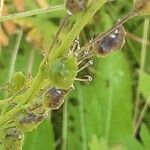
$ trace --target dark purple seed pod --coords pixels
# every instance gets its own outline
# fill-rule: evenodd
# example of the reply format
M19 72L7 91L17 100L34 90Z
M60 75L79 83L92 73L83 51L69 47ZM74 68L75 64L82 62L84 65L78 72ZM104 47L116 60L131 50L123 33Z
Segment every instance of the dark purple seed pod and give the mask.
M99 56L105 56L112 52L116 51L121 50L121 49L123 46L125 39L125 31L123 26L119 26L116 30L113 31L109 34L104 37L94 44L94 49L95 53Z
M17 150L21 149L23 144L24 136L22 132L16 128L9 128L11 129L7 129L4 139L4 145L5 149L12 150Z
M51 110L59 109L59 108L64 102L64 100L71 90L71 89L68 90L58 89L54 87L55 88L49 88L44 94L44 105L47 107L53 109Z
M66 8L68 12L69 15L70 13L70 15L79 13L85 11L87 3L87 0L66 0Z
M17 127L23 132L28 132L34 130L32 129L36 129L39 124L45 119L46 115L45 114L37 115L33 114L35 113L24 112L22 113L17 117L16 116Z

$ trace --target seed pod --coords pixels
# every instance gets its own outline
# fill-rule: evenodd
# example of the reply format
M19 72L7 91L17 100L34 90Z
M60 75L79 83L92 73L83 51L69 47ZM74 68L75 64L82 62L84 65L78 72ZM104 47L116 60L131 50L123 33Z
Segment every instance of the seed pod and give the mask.
M59 109L60 107L64 102L64 100L71 90L72 89L67 90L52 88L49 89L45 92L43 98L44 96L44 101L43 101L45 106L52 109L52 110Z
M23 132L28 132L32 131L32 130L37 128L40 123L44 120L46 116L44 114L38 115L38 116L33 113L23 112L25 113L21 113L17 118L16 116L16 123L17 121L16 125L18 128L19 129Z
M27 113L28 112L35 114L37 116L41 116L39 115L45 114L45 116L48 112L48 111L43 104L43 92L46 90L44 89L43 89L40 91L39 92L33 101L27 109Z
M76 14L80 12L85 11L87 3L87 0L66 0L66 7L68 14L73 15L71 14Z
M140 14L141 15L150 15L150 0L136 0L134 4L134 11Z
M52 62L51 63L50 65L48 74L50 83L54 86L55 86L61 89L68 89L72 86L74 81L77 74L78 69L77 58L75 56L71 55L66 58L59 58Z
M4 138L4 146L6 150L21 150L22 148L24 137L23 133L16 128L11 128L7 130L6 133L5 137Z
M95 53L99 56L105 56L112 52L120 50L123 46L125 39L125 32L123 26L119 26L116 30L107 35L94 44L94 49Z
M25 81L25 77L23 73L21 72L16 72L11 79L10 84L9 82L8 88L9 92L13 93L11 94L18 92L20 90L22 90L20 89L24 86L26 79Z

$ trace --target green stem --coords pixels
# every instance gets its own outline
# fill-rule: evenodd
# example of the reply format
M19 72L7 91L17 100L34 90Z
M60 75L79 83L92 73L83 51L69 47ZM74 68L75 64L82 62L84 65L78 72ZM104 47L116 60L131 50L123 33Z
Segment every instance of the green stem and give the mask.
M8 81L9 83L14 72L15 64L18 52L20 43L21 41L22 36L23 32L22 30L19 30L18 33L15 46L13 51L12 54L11 60L10 63L10 67L8 77L7 83Z
M63 120L62 133L62 138L63 136L62 143L62 150L66 150L67 148L67 101L66 101L63 106Z
M18 19L31 16L39 14L47 13L52 12L63 10L65 9L64 5L57 5L59 6L55 6L39 9L38 9L30 11L18 13L12 14L5 16L0 17L0 22L5 21L16 19Z

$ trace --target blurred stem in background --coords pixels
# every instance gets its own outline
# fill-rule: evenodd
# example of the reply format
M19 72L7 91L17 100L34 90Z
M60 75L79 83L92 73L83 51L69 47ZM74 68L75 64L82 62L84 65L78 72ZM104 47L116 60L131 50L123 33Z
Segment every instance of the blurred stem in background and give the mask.
M29 59L28 64L27 71L27 75L29 78L32 74L32 69L34 61L35 55L35 50L36 52L35 48L31 48L33 49L31 50Z
M1 0L0 3L0 17L1 19L3 9L4 1L5 0ZM1 44L0 47L0 60L2 57L2 53ZM1 21L0 23L0 31L1 29Z
M140 89L139 85L140 77L141 72L144 72L144 68L146 55L147 43L148 36L149 24L149 20L147 17L144 22L144 27L143 36L143 40L141 52L140 68L139 71L139 78L137 88L137 90L135 104L135 110L133 123L133 127L134 135L138 134L137 133L137 131L140 125L139 120L142 120L141 117L138 117L139 113L140 97ZM141 111L142 118L143 118L143 114L146 114ZM147 105L148 102L149 104L149 100L148 99L145 105ZM144 108L144 112L146 111L144 107L143 110Z
M58 11L63 10L65 9L64 5L56 5L58 6L54 6L46 8L38 9L25 12L18 13L7 15L9 16L4 16L0 18L0 22L5 21L16 19L24 18L27 17L39 14L42 14L50 12L54 12Z
M21 28L18 32L16 42L14 48L12 52L12 55L9 68L7 82L5 83L9 83L14 72L16 60L19 48L22 36L23 32L23 31ZM6 105L3 109L2 113L3 115L6 111L7 106ZM9 97L8 96L8 91L6 91L5 94L5 98Z

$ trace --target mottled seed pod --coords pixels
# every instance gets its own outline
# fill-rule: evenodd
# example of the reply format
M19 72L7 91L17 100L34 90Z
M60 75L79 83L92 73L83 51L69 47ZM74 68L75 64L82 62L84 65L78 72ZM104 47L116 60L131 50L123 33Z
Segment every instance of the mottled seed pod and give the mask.
M43 97L44 101L43 101L45 106L51 109L52 110L59 109L60 107L64 102L64 100L71 90L72 89L66 90L54 88L50 88L44 93Z
M24 138L24 134L19 130L16 128L11 128L7 130L6 133L5 137L4 138L4 148L7 150L21 150L22 148Z
M66 89L70 89L71 85L72 86L78 71L78 68L77 59L74 55L70 55L65 58L59 58L52 62L51 62L50 66L48 70L49 70L48 72L49 80L51 84L52 85L61 89L68 90Z
M28 112L35 114L37 116L43 115L43 114L47 115L48 111L43 104L43 93L45 90L46 89L42 89L38 94L30 105L27 109L27 113Z
M125 31L123 26L119 26L118 28L109 34L104 37L94 44L94 48L93 46L95 53L99 56L105 56L112 52L120 50L123 46L125 39Z
M22 113L18 116L16 118L16 124L17 128L23 132L28 132L32 131L32 130L37 128L40 123L45 119L46 115L44 114L39 115L35 115L34 113L33 113L26 112Z
M70 15L79 13L85 11L87 3L87 0L66 0L66 8L69 15L70 13Z
M20 89L21 91L21 89L24 85L26 80L24 74L21 72L16 72L12 77L10 83L8 84L8 88L9 92L13 94L14 93L18 92Z
M134 4L134 10L135 12L140 14L141 15L150 15L150 0L136 0Z

